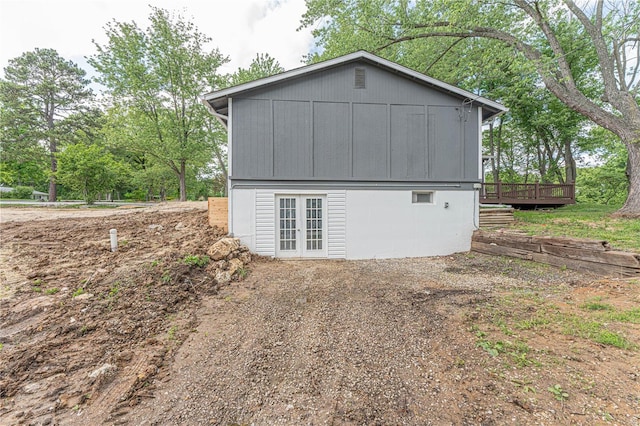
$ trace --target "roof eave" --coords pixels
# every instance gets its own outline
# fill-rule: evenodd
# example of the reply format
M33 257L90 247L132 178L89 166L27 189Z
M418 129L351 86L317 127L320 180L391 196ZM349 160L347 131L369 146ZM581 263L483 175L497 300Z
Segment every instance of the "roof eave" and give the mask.
M471 103L477 102L495 113L483 118L484 121L508 111L506 107L494 101L472 93L390 61L364 51L358 51L353 53L314 64L304 66L271 76L206 94L201 98L219 113L228 108L228 98L243 92L266 86L320 70L334 67L357 60L365 60L412 78L440 90L448 92L468 99Z

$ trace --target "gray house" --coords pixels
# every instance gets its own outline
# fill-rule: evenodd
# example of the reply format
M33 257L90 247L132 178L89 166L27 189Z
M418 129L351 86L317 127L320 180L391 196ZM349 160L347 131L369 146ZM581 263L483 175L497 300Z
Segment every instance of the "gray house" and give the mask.
M208 94L202 99L206 106L227 127L229 164L229 232L259 254L280 257L343 258L387 258L440 255L469 250L472 233L478 222L478 188L482 178L481 137L482 123L506 110L502 105L360 50L351 54Z

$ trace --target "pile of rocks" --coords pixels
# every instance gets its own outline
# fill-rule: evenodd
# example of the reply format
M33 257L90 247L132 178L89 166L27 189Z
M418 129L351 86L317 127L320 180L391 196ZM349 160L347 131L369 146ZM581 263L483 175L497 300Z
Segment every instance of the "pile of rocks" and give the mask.
M207 268L208 272L213 276L219 284L228 284L233 280L234 276L242 276L245 272L244 267L251 262L251 254L246 246L240 244L239 239L235 238L226 237L219 240L208 249L208 254L211 260Z

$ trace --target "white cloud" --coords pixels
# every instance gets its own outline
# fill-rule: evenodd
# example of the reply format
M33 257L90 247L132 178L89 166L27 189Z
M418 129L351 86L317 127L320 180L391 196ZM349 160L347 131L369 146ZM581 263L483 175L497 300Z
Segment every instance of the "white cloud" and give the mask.
M268 53L275 58L287 69L301 66L301 58L311 50L312 38L309 30L296 31L305 8L304 0L195 0L0 0L0 69L4 69L9 60L35 48L53 48L62 56L77 63L83 68L88 70L88 66L83 58L96 53L92 40L102 43L106 41L104 26L111 21L134 21L141 27L146 28L150 11L149 4L179 13L193 21L200 31L212 38L212 47L217 47L232 60L222 71L230 72L240 67L248 66L257 53Z

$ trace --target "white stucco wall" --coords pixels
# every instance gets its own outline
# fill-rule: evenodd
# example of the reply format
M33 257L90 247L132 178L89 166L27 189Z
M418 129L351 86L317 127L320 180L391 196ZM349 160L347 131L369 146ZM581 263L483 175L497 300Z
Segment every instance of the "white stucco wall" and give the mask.
M391 191L357 190L347 192L347 255L348 259L417 257L426 256L445 255L469 250L473 231L477 223L477 211L474 206L476 191L434 191L434 204L412 203L412 191ZM444 207L447 202L449 207Z
M270 204L268 200L275 200L276 194L326 194L330 203L338 200L328 208L329 252L331 257L345 257L349 259L418 257L452 254L450 253L469 251L472 233L478 222L477 191L435 190L433 204L413 203L411 190L362 190L358 189L327 191L316 191L233 189L231 193L230 231L254 252L269 256L275 256L275 226L268 226L271 220L275 223L275 205Z

